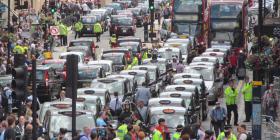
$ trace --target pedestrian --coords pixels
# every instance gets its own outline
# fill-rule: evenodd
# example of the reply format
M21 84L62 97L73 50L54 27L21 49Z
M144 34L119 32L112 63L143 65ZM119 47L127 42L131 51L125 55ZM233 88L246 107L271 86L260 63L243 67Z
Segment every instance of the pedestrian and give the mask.
M234 80L230 80L229 82L229 86L226 88L224 92L225 96L227 111L227 124L230 125L231 117L231 112L235 113L234 114L234 125L237 126L238 126L238 111L237 106L236 102L237 103L236 99L238 96L238 92L236 88L235 90L234 84Z
M75 32L75 39L78 37L79 38L81 34L82 28L83 30L83 25L81 21L80 20L76 22L74 26Z
M131 117L132 114L130 102L129 101L125 101L122 106L123 109L121 113L118 118L119 122L121 122Z
M217 102L216 105L212 111L211 109L210 116L211 120L211 124L214 126L215 135L218 136L220 132L224 131L224 127L227 114L226 109L223 107L221 107L220 102Z
M210 130L206 130L205 133L205 135L204 140L215 140L214 132Z
M229 69L231 76L234 74L235 74L237 65L237 56L235 52L234 51L232 52L231 53L229 57L229 60L230 64Z
M57 140L67 140L67 138L65 136L66 132L67 134L67 129L65 128L60 128Z
M110 43L111 47L112 48L113 48L117 47L117 43L116 45L117 41L117 37L116 34L113 34L110 39L109 45Z
M246 120L245 118L244 122L250 122L251 117L252 113L252 84L253 83L249 82L249 78L247 75L245 78L245 84L242 90L242 93L244 97L244 101L245 107L244 112L245 110Z
M111 100L109 105L110 109L111 112L113 116L119 116L122 111L121 107L122 99L122 98L118 96L118 92L114 92L114 98Z
M90 140L91 129L89 127L85 126L83 129L83 133L81 135L80 133L79 140Z
M91 140L98 140L98 136L97 133L93 132L92 131L90 136Z
M57 100L62 101L71 101L71 98L66 98L66 92L63 90L61 90L59 94L59 99Z
M62 46L66 46L67 45L67 41L68 31L67 26L62 23L59 24L60 37L61 35L60 40L60 42Z
M100 42L100 38L102 31L102 27L100 23L101 22L96 22L94 25L94 30L93 28L94 33L96 36L96 42Z
M232 133L232 127L230 126L225 126L225 128L224 132L221 132L217 138L217 140L237 140L236 136Z
M137 107L139 114L140 112L141 117L143 120L143 122L146 122L147 120L147 113L148 109L147 106L144 106L144 101L141 100L137 102Z
M26 126L22 140L31 140L32 138L32 134L33 128L32 124L28 123Z
M138 138L138 140L145 140L146 135L145 134L143 131L139 131L137 134Z
M127 130L129 122L129 121L130 120L126 119L123 121L119 123L123 123L118 127L117 132L118 133L116 133L118 138L121 140L124 140L125 135L128 133L128 128Z
M102 140L105 139L106 135L106 130L107 124L105 120L107 119L107 115L106 112L101 112L100 111L99 116L96 121L96 126L98 127L97 131L100 139Z
M25 106L25 117L27 121L31 123L32 121L32 111L33 113L32 108L32 100L28 99L27 100Z
M6 103L7 106L5 107L4 105L5 109L5 112L8 114L12 113L13 98L12 96L13 92L11 88L10 84L7 84L5 88L4 86L3 96L4 94L3 98L4 96L3 102L7 102Z
M159 131L161 132L163 139L164 140L168 140L169 138L169 132L170 134L168 127L167 126L164 118L160 118L158 121L158 126L157 124L155 128Z
M162 133L154 127L153 126L150 130L152 133L152 140L164 140L163 137Z
M21 139L24 135L25 129L25 124L26 120L25 122L25 116L20 116L18 120L18 123L15 128L17 136L20 136Z
M6 130L5 131L4 136L4 140L15 140L16 138L16 132L14 128L15 126L15 116L11 115L9 116L8 116L6 120L7 120L8 126Z
M248 139L252 140L250 138L250 136L247 132L246 129L246 125L244 124L242 124L238 126L237 131L238 133L237 140L250 140Z
M134 130L132 125L128 125L127 127L127 131L128 131L126 135L124 136L124 140L136 140L136 134Z
M175 57L173 57L172 62L172 69L175 70L176 70L177 64L178 66L177 58Z
M149 105L148 104L148 102L151 97L151 93L150 88L148 88L146 87L146 83L142 83L142 86L137 88L136 94L135 96L135 100L136 102L143 101L145 106Z
M176 130L176 132L172 135L172 139L170 140L180 140L181 134L182 129L183 131L183 125L177 125Z
M1 130L0 128L1 131L0 140L4 140L5 134L5 132L8 126L8 124L6 120L5 120L1 122Z
M138 126L142 124L142 120L141 122L142 118L139 118L141 117L137 114L139 113L133 113L131 116L132 123L133 125L137 125Z
M273 121L275 121L277 116L277 112L278 104L279 101L277 96L275 92L272 92L270 96L268 98L266 103L265 101L266 105L266 111L267 115L271 116Z
M184 72L184 68L183 61L181 60L179 60L179 62L176 67L176 72L179 73L183 73Z

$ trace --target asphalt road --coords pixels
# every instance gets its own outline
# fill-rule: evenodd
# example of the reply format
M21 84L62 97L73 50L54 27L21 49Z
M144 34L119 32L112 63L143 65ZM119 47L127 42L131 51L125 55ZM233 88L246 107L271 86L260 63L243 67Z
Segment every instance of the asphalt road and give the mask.
M110 39L109 32L107 31L101 35L101 41L97 43L96 44L100 47L97 50L97 58L100 59L100 56L103 50L105 51L106 50L110 49L109 41ZM244 107L243 96L239 91L238 104L238 110L239 116L238 121L239 119L239 124L243 124L243 121L245 118ZM54 58L58 58L59 54L63 52L66 52L66 47L64 46L59 46L61 47L56 47L53 54ZM205 130L207 130L211 128L209 116L209 114L207 120L203 121L202 124L202 128ZM138 37L140 37L143 41L144 39L143 27L139 28L137 28L135 36ZM237 79L236 82L236 87L240 92L244 84L244 81L242 80L238 81ZM68 42L74 39L74 32L70 32L68 36ZM223 98L218 99L221 103L221 105L225 107L225 103ZM249 131L251 131L251 123L244 123L245 124L248 126ZM94 37L82 37L85 38L91 38L96 42L96 38ZM209 111L213 109L214 106L209 106ZM250 73L246 74L250 77L252 77L252 74ZM232 115L232 119L231 124L233 124L233 113ZM234 127L234 131L236 135L236 127ZM226 87L226 86L227 85L223 86Z

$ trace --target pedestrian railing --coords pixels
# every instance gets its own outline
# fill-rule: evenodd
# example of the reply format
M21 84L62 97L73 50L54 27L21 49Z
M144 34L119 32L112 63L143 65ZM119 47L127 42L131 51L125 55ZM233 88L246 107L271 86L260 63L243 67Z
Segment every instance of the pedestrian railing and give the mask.
M274 123L272 116L264 115L262 115L263 121L262 126L263 130L262 130L264 135L263 138L263 139L268 140L280 140L280 128L279 123L278 125L275 121Z

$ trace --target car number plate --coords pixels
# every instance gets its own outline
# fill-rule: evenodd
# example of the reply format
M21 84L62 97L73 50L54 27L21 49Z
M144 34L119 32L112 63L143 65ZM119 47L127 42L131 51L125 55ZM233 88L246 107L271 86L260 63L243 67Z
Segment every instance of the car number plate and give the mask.
M83 82L82 87L90 87L91 83L86 82L88 83L84 83Z
M90 30L90 28L87 28L87 30Z
M123 30L124 33L126 33L126 30Z

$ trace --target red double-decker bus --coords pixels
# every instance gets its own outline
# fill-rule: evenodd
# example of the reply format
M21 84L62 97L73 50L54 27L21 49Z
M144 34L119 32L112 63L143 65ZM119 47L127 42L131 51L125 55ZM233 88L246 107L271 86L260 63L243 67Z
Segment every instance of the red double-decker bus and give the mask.
M208 42L209 44L208 38L209 26L210 20L209 22L210 16L209 17L210 9L210 1L208 0L174 0L171 2L172 6L172 32L176 33L179 35L183 34L187 34L193 37L194 37L194 45L204 49L208 47Z
M238 50L242 48L247 48L247 41L248 19L248 13L247 11L248 7L248 3L244 0L212 0L211 3L211 15L210 19L211 31L210 30L211 41L224 42L229 42L231 43L233 48L238 48Z

